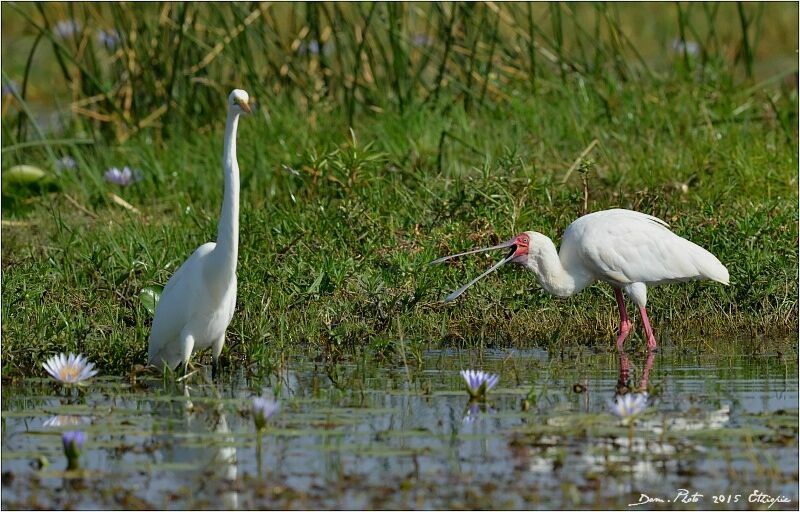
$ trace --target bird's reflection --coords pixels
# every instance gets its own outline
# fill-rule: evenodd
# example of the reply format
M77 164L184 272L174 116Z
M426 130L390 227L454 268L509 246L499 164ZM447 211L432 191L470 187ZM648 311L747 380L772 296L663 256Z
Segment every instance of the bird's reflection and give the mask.
M182 412L186 436L181 435L180 439L171 436L163 452L163 462L181 465L190 465L196 468L197 481L194 496L212 508L237 509L239 498L236 488L236 481L238 473L237 460L237 449L228 422L224 407L220 403L208 409L199 409L190 405L191 401L187 397ZM215 503L217 496L221 501Z
M649 378L650 373L654 365L655 359L655 352L649 351L643 368L638 388L632 388L630 380L631 363L627 354L623 351L619 351L619 377L616 386L616 393L622 395L632 391L644 393L648 392Z

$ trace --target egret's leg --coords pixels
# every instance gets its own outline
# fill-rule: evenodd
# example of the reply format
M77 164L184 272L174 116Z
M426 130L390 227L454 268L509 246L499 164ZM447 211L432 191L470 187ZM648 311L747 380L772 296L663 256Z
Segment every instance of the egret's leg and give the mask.
M225 340L225 333L217 340L213 343L212 350L212 380L216 379L218 371L218 363L219 359Z
M623 295L621 289L615 287L614 290L620 314L620 331L617 340L617 347L620 352L623 348L623 344L632 327L632 324L627 313Z
M648 350L651 352L657 348L657 344L644 306L642 306L639 308L643 323L647 340Z
M184 376L188 373L189 360L190 360L195 342L194 336L188 329L184 328L181 333L180 338L181 354L184 365Z

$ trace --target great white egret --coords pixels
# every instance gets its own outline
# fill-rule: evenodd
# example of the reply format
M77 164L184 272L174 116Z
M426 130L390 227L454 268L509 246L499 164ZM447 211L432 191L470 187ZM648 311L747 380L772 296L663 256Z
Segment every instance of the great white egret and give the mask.
M203 244L186 260L167 282L157 305L149 341L149 362L157 366L167 365L173 370L182 362L187 366L193 351L211 346L213 360L212 377L216 374L217 362L225 341L225 332L232 318L235 306L237 282L236 271L238 254L239 172L236 154L236 137L239 118L244 113L250 113L248 92L237 89L229 94L223 153L224 185L224 196L218 227L217 241Z
M449 295L444 301L451 302L476 282L509 262L522 264L535 274L539 283L547 292L560 297L572 296L598 280L613 286L620 314L620 330L616 345L620 351L632 325L627 314L622 289L639 308L643 323L649 350L656 349L656 341L646 313L647 285L653 285L702 279L708 279L728 285L729 272L712 253L669 231L667 223L653 216L625 209L612 209L588 214L570 223L563 236L561 248L558 252L551 239L537 232L527 231L499 245L477 249L437 259L431 263L436 264L463 255L498 249L510 249L507 256L479 276Z

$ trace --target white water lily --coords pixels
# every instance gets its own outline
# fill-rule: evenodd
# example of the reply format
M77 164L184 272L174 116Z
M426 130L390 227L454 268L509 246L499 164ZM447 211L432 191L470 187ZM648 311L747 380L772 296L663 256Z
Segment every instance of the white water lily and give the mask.
M617 396L615 401L611 405L611 409L614 414L622 419L627 419L640 413L646 409L647 405L648 397L647 393L630 393L625 395Z
M63 427L69 427L82 426L90 422L89 418L83 416L71 415L57 415L51 417L43 423L44 427L54 428Z
M62 353L48 359L43 366L53 379L65 384L81 384L98 373L94 368L94 364L89 362L83 355L75 355L71 353L67 356Z

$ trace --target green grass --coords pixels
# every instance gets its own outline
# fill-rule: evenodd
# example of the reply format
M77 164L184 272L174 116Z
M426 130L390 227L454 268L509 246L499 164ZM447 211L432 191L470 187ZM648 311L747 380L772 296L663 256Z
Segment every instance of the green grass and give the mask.
M448 306L440 299L490 264L497 255L472 257L434 268L426 264L438 256L504 239L529 228L558 240L566 226L583 212L583 176L588 186L588 212L618 206L663 217L674 231L711 250L731 271L731 287L702 282L652 288L648 305L661 346L715 351L749 340L748 350L794 351L797 326L797 88L781 80L744 80L729 62L712 58L687 70L679 59L657 73L626 77L603 66L591 73L538 68L535 95L525 77L502 84L502 94L464 94L457 86L443 87L434 102L408 88L401 107L387 78L385 103L359 99L355 113L338 93L302 102L293 94L272 94L243 75L240 84L260 98L261 109L240 123L241 221L238 303L223 356L263 367L278 364L291 354L337 359L364 348L395 361L412 361L428 346L557 346L562 343L611 349L618 317L611 288L599 284L566 301L547 296L523 268L505 268ZM22 162L52 169L51 154L73 154L80 166L57 177L58 192L3 198L2 313L3 375L27 374L53 351L82 351L107 372L121 373L144 361L151 316L137 298L142 287L162 285L198 245L214 239L222 194L221 146L224 94L216 94L197 121L175 120L166 138L160 129L143 130L123 141L108 133L91 144L69 144L88 135L78 127L69 131L66 144L12 148L4 137L3 168ZM142 169L144 180L126 189L104 183L105 168L127 165ZM576 158L595 138L598 142L581 167L562 181ZM110 201L108 192L118 194L142 213L134 213Z
M650 88L644 102L637 84L622 85L615 110L606 117L598 99L555 87L535 100L522 98L497 109L468 115L458 108L373 116L360 122L353 138L335 111L318 113L317 128L297 117L291 105L269 105L270 119L262 113L242 121L239 148L242 176L239 296L225 354L250 361L273 360L290 351L339 355L353 348L372 347L392 355L400 340L416 348L446 344L545 345L564 342L611 347L617 316L610 288L598 285L567 301L546 296L524 269L505 269L448 306L440 298L490 263L480 256L439 267L426 266L434 257L477 245L496 242L529 228L557 237L582 210L583 194L579 172L564 185L560 182L574 159L594 137L600 141L588 172L589 211L617 206L632 208L665 218L676 232L713 251L731 270L731 287L701 282L655 288L649 304L661 342L681 344L686 332L710 336L716 346L735 333L776 335L795 332L797 321L796 142L789 143L777 121L767 116L731 117L734 106L750 101L759 112L764 92L747 95L725 84L711 84L704 90L688 83L662 83ZM214 239L221 199L220 132L176 137L160 148L136 139L122 146L71 148L81 161L79 169L61 177L63 192L31 199L25 211L11 214L25 224L3 227L3 369L24 372L54 350L79 350L110 371L122 371L145 358L150 315L137 301L141 288L163 283L198 244ZM106 166L131 164L144 170L144 181L122 190L98 179ZM105 194L111 190L143 212L139 216L109 202ZM457 137L444 139L439 172L439 139L443 128ZM71 205L64 193L95 215L96 219ZM676 184L689 182L685 194Z

